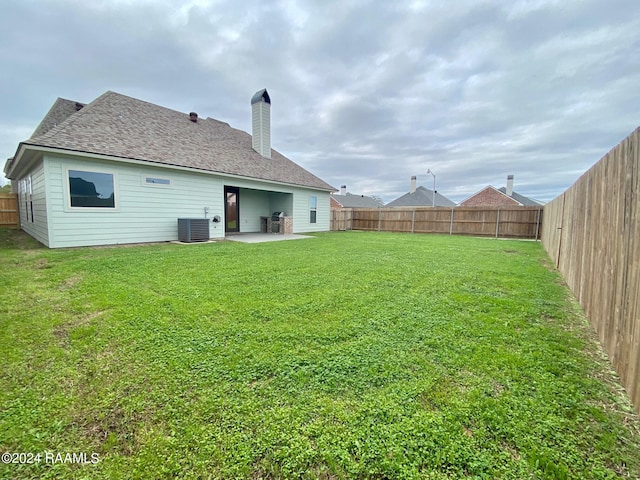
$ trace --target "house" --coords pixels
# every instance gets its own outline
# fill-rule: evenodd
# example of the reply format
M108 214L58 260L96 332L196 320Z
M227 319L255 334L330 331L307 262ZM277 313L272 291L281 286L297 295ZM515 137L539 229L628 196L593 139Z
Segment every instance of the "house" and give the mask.
M446 207L454 207L456 204L436 191L430 190L421 186L416 188L416 176L411 176L410 191L398 198L388 203L385 207L423 207L427 206Z
M460 206L467 207L499 207L522 206L542 206L541 203L517 193L513 189L514 176L510 174L507 178L507 186L497 189L489 185L460 203Z
M379 208L384 206L382 202L372 197L361 195L352 194L346 191L346 185L342 185L339 194L333 192L330 196L330 205L331 209L344 208Z
M252 135L211 118L201 118L194 112L187 114L109 91L88 104L62 99L55 102L30 139L20 143L14 157L8 160L3 171L16 187L19 198L21 229L51 248L64 247L178 240L178 218L199 218L208 220L210 238L219 239L236 232L260 232L264 218L283 211L285 230L294 233L329 230L329 195L335 188L271 148L270 121L271 98L265 88L251 98L252 120Z

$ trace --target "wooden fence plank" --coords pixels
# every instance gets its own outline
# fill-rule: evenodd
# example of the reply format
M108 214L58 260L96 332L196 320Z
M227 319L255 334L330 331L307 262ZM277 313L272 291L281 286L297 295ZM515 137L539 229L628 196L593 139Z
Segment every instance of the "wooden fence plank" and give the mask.
M342 230L347 229L415 233L429 233L486 236L498 236L502 238L520 238L535 239L539 238L542 226L542 207L532 207L491 208L463 207L447 208L417 207L405 208L374 208L332 209L331 230ZM341 217L347 209L350 215L349 228L344 228Z
M8 194L2 193L0 196L0 227L9 228L19 228L19 223L18 202L16 194Z
M637 214L640 209L640 128L638 128L585 173L565 192L544 207L542 239L544 246L582 306L639 414L640 412L640 221Z

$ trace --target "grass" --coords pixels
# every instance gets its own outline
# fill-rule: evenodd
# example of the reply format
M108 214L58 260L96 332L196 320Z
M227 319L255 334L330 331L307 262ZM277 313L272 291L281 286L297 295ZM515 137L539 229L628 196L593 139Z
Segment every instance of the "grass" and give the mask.
M319 234L317 239L249 245L230 242L189 246L171 245L46 250L19 232L0 230L0 346L4 365L0 377L0 452L98 453L98 464L46 463L0 465L1 478L513 478L640 478L640 438L638 422L586 322L539 243L456 237L354 232Z

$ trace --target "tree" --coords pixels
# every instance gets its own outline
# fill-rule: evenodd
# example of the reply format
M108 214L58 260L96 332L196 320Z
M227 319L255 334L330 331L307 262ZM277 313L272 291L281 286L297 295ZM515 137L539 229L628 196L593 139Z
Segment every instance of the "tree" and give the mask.
M0 193L11 193L11 184L10 182L0 187Z

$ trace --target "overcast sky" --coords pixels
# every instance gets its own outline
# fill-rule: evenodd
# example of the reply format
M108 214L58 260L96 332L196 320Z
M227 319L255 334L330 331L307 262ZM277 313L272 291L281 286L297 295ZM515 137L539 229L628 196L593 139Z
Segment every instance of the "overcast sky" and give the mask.
M434 186L428 168L436 173L436 190L458 202L487 185L504 186L508 174L515 174L515 192L545 201L552 200L640 124L640 0L423 0L408 1L354 0L281 1L63 0L53 1L3 0L0 9L0 159L12 157L19 142L28 138L57 97L89 103L108 89L183 112L196 111L202 117L213 117L250 133L250 99L255 91L267 87L272 101L272 146L335 187L346 184L351 193L377 195L387 202L409 191L410 176L418 175L418 185Z

